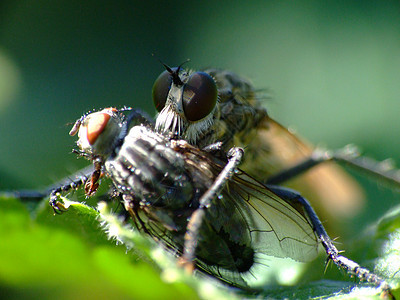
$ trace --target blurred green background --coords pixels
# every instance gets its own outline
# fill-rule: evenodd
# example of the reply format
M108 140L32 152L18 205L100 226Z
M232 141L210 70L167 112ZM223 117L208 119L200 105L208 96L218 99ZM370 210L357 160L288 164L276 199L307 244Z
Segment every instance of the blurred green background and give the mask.
M251 79L257 88L264 89L273 97L266 104L272 116L286 126L290 126L313 143L333 148L352 143L359 145L369 155L378 159L393 158L399 162L400 136L400 5L398 1L303 1L289 4L281 1L204 1L195 3L188 1L42 1L1 1L0 9L0 189L44 188L88 163L70 153L76 139L68 136L71 122L93 108L130 106L141 108L154 115L150 94L153 82L163 69L157 58L174 67L190 57L189 68L216 67L227 68ZM376 207L379 215L397 202L399 196L389 191L382 202L381 189L374 183L366 188L370 196L370 204L364 213L364 218L375 219L370 213Z
M163 68L154 55L174 67L190 57L190 68L218 67L230 69L252 80L257 88L266 89L273 98L266 103L272 116L285 125L296 129L298 133L314 143L333 148L352 143L359 145L368 155L378 159L393 158L399 162L400 136L400 5L398 1L302 1L290 4L282 1L205 1L194 3L186 1L47 1L1 1L0 9L0 189L43 188L88 163L70 153L76 139L68 136L69 125L84 113L94 108L130 106L141 108L154 115L150 87ZM380 213L398 201L389 199L383 204L378 195Z
M399 164L400 134L400 1L232 1L120 1L30 0L20 1L2 0L0 7L0 190L44 188L87 164L83 159L78 160L71 151L76 139L68 136L70 125L85 112L94 108L131 106L141 108L153 115L151 89L153 82L164 69L157 58L174 67L190 57L189 67L194 69L208 67L227 68L251 79L257 88L267 90L272 97L266 104L271 115L285 125L296 129L299 134L316 144L334 148L353 143L359 145L368 155L381 160L391 157ZM372 181L361 179L368 195L368 203L362 214L349 222L349 235L354 234L399 202L399 194L392 190L386 190Z

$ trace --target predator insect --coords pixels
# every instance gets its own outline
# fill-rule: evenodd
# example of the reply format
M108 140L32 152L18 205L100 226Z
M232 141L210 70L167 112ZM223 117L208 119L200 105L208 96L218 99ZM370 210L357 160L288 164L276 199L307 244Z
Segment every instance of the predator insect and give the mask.
M70 134L79 136L77 153L93 162L94 170L78 179L51 190L50 202L55 212L62 212L65 208L59 198L60 194L84 185L86 195L91 197L98 189L100 177L104 174L110 178L126 210L139 230L149 235L179 256L182 264L189 270L196 269L234 286L246 287L265 266L265 257L282 257L304 262L312 260L317 254L318 248L322 245L331 261L351 275L380 287L386 293L390 294L389 286L383 279L341 255L332 242L314 210L302 195L312 195L315 204L321 203L327 213L323 218L329 220L329 212L336 216L335 207L349 212L358 203L349 200L360 199L362 194L357 184L335 164L323 164L309 171L292 185L302 193L275 185L281 184L329 158L315 158L313 149L269 116L259 100L253 87L248 81L229 71L210 69L199 72L187 72L180 67L172 69L166 66L167 70L160 75L153 86L153 100L159 113L154 124L150 118L134 110L127 119L122 111L111 108L85 115L77 120Z
M259 180L273 184L286 184L311 200L324 219L328 219L332 224L335 220L355 214L361 206L363 199L363 193L358 184L339 167L332 162L325 163L314 168L309 166L296 173L287 173L283 176L273 176L313 157L313 148L270 117L262 103L258 94L249 81L229 71L214 69L194 72L185 70L180 67L170 68L165 65L166 69L156 80L153 87L152 96L156 108L159 113L156 118L155 130L169 135L173 138L183 139L200 148L216 142L221 142L223 151L227 151L234 146L246 148L246 154L241 165L242 169ZM302 176L293 178L303 172Z

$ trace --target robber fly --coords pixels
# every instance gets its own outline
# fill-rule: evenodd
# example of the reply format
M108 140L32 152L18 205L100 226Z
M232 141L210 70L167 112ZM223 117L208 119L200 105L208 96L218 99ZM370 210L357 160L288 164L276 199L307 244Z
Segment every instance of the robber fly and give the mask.
M331 223L336 219L356 212L361 205L363 194L358 184L339 167L332 162L326 163L310 170L298 178L292 178L313 165L305 163L297 172L288 172L283 176L273 176L314 156L313 148L270 117L261 102L257 92L249 81L229 71L224 70L210 69L194 72L185 70L180 67L170 68L165 65L166 69L155 81L152 92L153 101L156 108L159 113L156 119L155 130L170 135L174 138L183 139L200 148L216 142L221 142L223 150L227 151L234 146L246 148L246 153L241 166L248 174L264 182L272 184L282 184L291 178L288 186L297 190L311 200L324 219L329 219Z
M78 134L78 153L93 162L95 170L90 178L54 190L50 198L51 204L57 213L65 209L57 196L61 193L85 183L86 194L91 195L97 190L100 171L110 177L127 211L131 216L137 228L176 253L181 259L182 264L189 269L194 266L199 270L233 286L247 287L246 275L255 276L254 269L263 265L263 256L288 257L298 261L311 261L317 254L320 243L324 247L329 259L352 275L381 287L384 291L389 292L388 284L379 277L339 254L313 209L304 198L294 191L284 188L267 186L237 168L242 159L244 151L238 147L231 148L224 159L219 159L214 153L220 151L221 143L208 145L201 150L184 140L174 139L156 132L149 126L141 125L131 126L136 114L125 119L124 115L115 109L110 108L86 115L77 120L70 134Z

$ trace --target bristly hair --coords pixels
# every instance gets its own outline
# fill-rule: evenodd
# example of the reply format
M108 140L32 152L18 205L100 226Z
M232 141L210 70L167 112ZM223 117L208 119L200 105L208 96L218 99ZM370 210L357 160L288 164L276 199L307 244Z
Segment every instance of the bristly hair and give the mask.
M201 120L197 122L188 122L182 119L180 115L173 110L172 106L168 105L161 111L157 117L155 126L156 130L165 134L170 133L174 136L183 138L192 144L197 144L199 137L203 134L208 131L210 127L214 124L214 112L217 107L216 105L214 109L208 116Z

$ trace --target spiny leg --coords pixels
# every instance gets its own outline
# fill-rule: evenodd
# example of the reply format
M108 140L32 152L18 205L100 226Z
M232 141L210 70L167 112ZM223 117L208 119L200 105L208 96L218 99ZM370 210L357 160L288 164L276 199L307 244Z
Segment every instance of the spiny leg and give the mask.
M59 201L60 195L61 193L65 193L71 190L75 190L79 189L82 185L86 185L88 181L88 177L92 175L92 173L88 175L83 175L81 176L77 179L69 183L65 184L53 189L50 194L49 204L53 209L56 214L60 214L66 211L67 211L67 209L63 204L63 203Z
M101 176L101 174L103 163L100 159L94 159L93 162L94 170L91 174L89 180L86 180L85 187L85 195L90 196L94 195L98 188L99 184L98 182Z
M43 191L29 190L18 190L16 191L1 191L0 193L0 197L4 197L8 198L9 197L16 198L24 202L27 201L38 202L49 195L50 192Z
M373 284L378 287L389 296L391 296L389 284L384 279L364 268L355 262L341 255L338 249L334 245L331 239L328 235L321 222L313 209L306 199L296 192L286 188L268 185L268 187L276 194L289 203L300 204L307 216L313 227L313 229L321 242L328 256L327 260L330 260L340 268L346 271L350 276L355 276L362 281L365 281Z
M392 165L388 164L387 161L382 162L378 162L370 158L360 156L358 149L353 145L349 145L336 151L332 151L317 149L313 152L309 158L295 165L272 176L266 181L266 184L274 184L272 185L280 184L287 181L324 162L331 161L335 161L343 163L355 169L360 170L378 178L392 185L400 186L400 170L395 169Z
M185 234L183 255L180 262L189 272L192 272L194 268L193 262L201 225L205 216L205 210L211 205L213 200L220 194L225 185L232 177L243 156L244 152L242 148L234 147L229 150L227 156L228 162L210 187L202 196L199 201L200 203L199 208L193 212L187 226L187 230Z
M50 186L45 189L40 191L34 190L30 190L10 191L0 192L0 196L13 197L19 199L23 202L38 202L50 195L50 204L57 214L62 211L54 207L60 206L62 210L62 205L57 204L59 194L67 192L73 189L75 190L79 188L84 184L87 184L92 175L94 171L93 166L89 166L78 171L72 176L70 176L61 180L57 183ZM71 177L75 177L76 179L72 181Z

